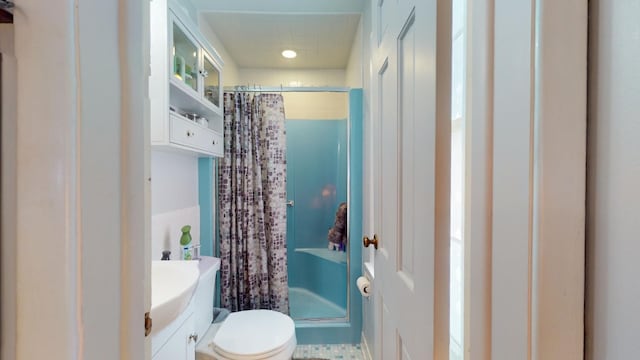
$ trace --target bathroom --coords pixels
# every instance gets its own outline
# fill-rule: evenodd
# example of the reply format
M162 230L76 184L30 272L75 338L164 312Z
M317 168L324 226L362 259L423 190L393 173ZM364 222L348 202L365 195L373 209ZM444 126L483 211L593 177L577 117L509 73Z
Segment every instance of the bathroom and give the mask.
M219 3L180 0L167 2L171 18L179 20L182 27L172 27L174 77L195 88L195 83L189 83L190 64L187 54L195 53L189 40L195 38L204 43L215 66L207 70L217 83L204 84L213 87L219 112L198 113L207 122L198 124L221 133L227 126L222 124L222 112L227 118L227 95L243 93L253 96L270 93L283 98L286 138L286 250L289 315L295 322L297 347L294 358L343 356L358 359L362 358L360 344L362 320L361 296L355 281L361 274L361 238L362 114L363 49L361 4L353 1L336 8L301 13L296 11L275 12L266 5L229 10L229 2ZM175 146L157 136L153 129L154 114L162 116L153 105L165 96L158 92L166 78L154 78L154 52L167 52L161 37L154 37L155 9L152 3L151 67L150 91L152 125L151 172L151 260L157 260L168 250L172 260L184 258L180 240L183 226L190 225L190 256L221 256L221 213L225 209L219 191L221 152L216 148L211 153L194 151L187 145ZM340 244L329 242L328 230L334 225L341 203L346 205L344 239ZM221 309L221 275L217 274L214 306ZM297 58L285 58L283 50L296 50ZM152 356L160 350L154 343L152 334ZM175 89L171 87L169 98L173 103ZM228 135L225 131L225 147Z
M448 208L449 141L467 144L465 174L457 178L468 185L458 198L472 201L459 224L473 240L463 250L470 266L454 275L465 279L463 321L465 353L472 358L611 358L633 357L636 342L624 335L640 333L626 306L638 287L629 287L629 264L633 264L636 203L630 202L638 176L635 141L637 50L635 37L638 24L632 5L605 0L571 5L557 1L475 2L463 22L469 26L469 67L460 78L471 80L464 92L470 121L463 137L452 139L447 132L450 122L451 29L445 1L367 1L361 19L364 119L363 230L347 242L353 246L362 235L370 249L362 249L362 273L372 276L374 295L365 300L347 295L348 304L363 302L362 349L368 341L375 359L408 358L446 358L447 297L461 291L448 288ZM142 318L151 307L151 259L158 260L164 248L172 248L170 264L180 264L179 240L198 245L201 255L218 253L215 224L214 220L216 163L211 160L149 146L149 123L160 119L149 113L159 87L149 88L149 54L149 19L149 8L162 2L60 0L54 7L37 0L20 0L0 33L2 89L2 359L150 359L151 333L162 326L162 317ZM288 95L289 87L311 87L334 91L359 86L347 64L340 81L318 81L289 73L272 82L255 76L241 79L238 57L229 61L211 35L201 40L220 50L207 60L212 81L217 68L232 92L239 85L258 94ZM182 141L196 141L205 127L216 134L200 145L220 155L220 124L214 115L183 121ZM196 1L177 5L192 24L199 24L199 8L230 14L265 1ZM306 2L286 0L296 14L318 11L341 12L332 7L345 4L344 13L359 13L355 2L336 0ZM188 52L170 72L194 80ZM175 222L167 237L152 245L152 211L156 227ZM210 87L200 100L223 104ZM326 328L321 317L298 328ZM200 269L186 266L183 279L198 277ZM398 242L391 235L400 225L406 236ZM585 139L588 143L588 174L585 170ZM178 220L167 214L186 209ZM191 225L189 237L180 231L185 224ZM413 109L424 122L412 121ZM424 61L416 63L396 61L417 58ZM165 82L161 95L171 95ZM163 129L152 136L168 136ZM315 118L318 122L342 119ZM353 292L353 275L347 279ZM356 55L347 63L358 64Z
M467 183L472 206L465 214L472 256L465 271L471 293L465 293L465 348L472 359L497 358L632 358L637 354L638 314L627 311L638 297L637 268L637 200L638 158L638 45L637 5L633 2L605 0L573 3L554 1L475 1L467 19L470 36L467 100L470 119ZM160 256L151 250L151 220L150 175L148 76L149 5L160 2L62 0L46 7L41 0L16 0L10 23L0 26L2 81L2 359L149 359L150 338L144 336L142 320L150 305L149 259ZM415 232L420 260L401 270L415 270L416 278L396 277L386 284L417 284L417 297L399 296L381 280L394 268L376 260L375 294L363 303L363 340L369 338L375 358L445 358L446 298L448 294L446 255L434 253L434 230ZM427 1L414 2L418 12L407 11L408 1L370 1L364 17L365 160L379 153L377 144L393 151L396 128L390 127L383 142L365 127L386 109L376 101L402 94L399 80L385 77L386 69L398 70L395 53L415 24L448 26L448 14ZM433 127L434 110L448 123L448 89L437 91L432 75L450 77L447 36L436 53L434 42L420 42L435 59L426 71L417 71L406 78L430 92L414 103ZM381 207L367 182L403 169L384 159L391 171L365 171L363 234L374 241L382 228L365 225ZM440 198L441 212L423 214L424 206L405 213L437 226L449 205ZM176 167L167 170L173 177L208 164L188 162L173 153ZM436 175L419 166L413 178L432 186ZM389 202L378 219L393 225L396 204ZM419 154L424 162L447 164L445 159L409 148L407 154ZM433 132L418 128L419 142L410 145L434 144ZM376 259L393 243L383 227ZM434 27L420 27L419 38L435 40ZM394 17L392 32L378 31ZM392 265L411 257L391 256ZM195 1L192 11L212 1ZM362 251L365 261L372 260L372 252ZM165 195L181 195L171 186ZM436 31L451 37L450 28ZM325 0L319 5L348 1ZM425 207L436 209L429 197ZM201 226L200 233L217 231ZM191 197L206 196L200 190Z

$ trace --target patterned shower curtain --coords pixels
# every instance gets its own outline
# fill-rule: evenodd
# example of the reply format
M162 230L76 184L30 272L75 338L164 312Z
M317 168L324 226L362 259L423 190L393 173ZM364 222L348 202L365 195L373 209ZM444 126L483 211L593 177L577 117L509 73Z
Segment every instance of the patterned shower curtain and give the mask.
M219 194L221 281L221 305L232 311L255 309L270 309L289 314L286 235L286 140L283 98L281 94L255 94L238 92L224 94L224 157L219 160Z

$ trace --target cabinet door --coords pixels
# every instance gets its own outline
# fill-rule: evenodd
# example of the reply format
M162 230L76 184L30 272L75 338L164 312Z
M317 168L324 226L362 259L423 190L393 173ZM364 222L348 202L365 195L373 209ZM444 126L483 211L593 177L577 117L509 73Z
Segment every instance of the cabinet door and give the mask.
M198 93L198 77L199 69L198 62L200 51L196 41L192 37L180 22L173 15L171 18L171 31L170 35L171 39L171 79L185 85L186 88L189 88Z
M220 72L219 68L206 51L203 51L203 70L202 75L204 88L203 98L217 108L220 108L221 96Z
M193 315L190 315L185 321L175 332L156 354L154 355L152 360L195 360L195 339L192 335L194 334L194 322Z

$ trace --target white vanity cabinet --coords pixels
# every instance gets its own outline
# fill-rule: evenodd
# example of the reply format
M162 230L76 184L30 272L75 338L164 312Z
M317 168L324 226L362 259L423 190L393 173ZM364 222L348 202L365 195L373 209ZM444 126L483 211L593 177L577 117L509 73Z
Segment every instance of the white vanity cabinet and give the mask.
M154 342L159 341L155 338L152 339L152 360L195 360L195 348L197 340L194 331L195 324L193 319L194 315L191 312L181 323L177 322L170 324L166 330L169 334L163 343L155 349L153 349Z
M153 0L150 5L150 45L151 51L150 56L151 72L149 83L151 145L205 156L222 156L223 131L222 122L223 113L222 96L222 74L223 62L217 53L201 35L196 25L176 7L172 7L173 2L169 0Z

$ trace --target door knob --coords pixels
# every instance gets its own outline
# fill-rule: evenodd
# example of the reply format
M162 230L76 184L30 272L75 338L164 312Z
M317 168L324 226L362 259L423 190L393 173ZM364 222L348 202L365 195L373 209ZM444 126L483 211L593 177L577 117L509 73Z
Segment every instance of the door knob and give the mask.
M378 244L379 240L376 233L375 235L374 233L373 239L368 238L370 237L364 236L363 239L363 243L364 247L369 247L369 245L373 245L375 249L378 249Z

